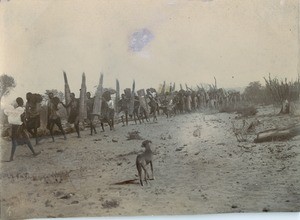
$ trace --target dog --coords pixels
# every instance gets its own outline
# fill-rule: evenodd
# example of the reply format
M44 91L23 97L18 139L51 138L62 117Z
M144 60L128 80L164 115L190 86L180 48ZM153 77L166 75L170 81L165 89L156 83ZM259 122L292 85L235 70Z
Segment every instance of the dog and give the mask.
M152 180L154 180L153 165L152 159L153 157L153 152L151 151L150 144L153 143L149 140L145 140L144 142L143 140L141 147L144 147L145 149L146 150L142 153L137 155L136 162L136 167L138 171L139 178L141 186L143 186L142 173L143 169L145 175L144 179L147 185L147 177L149 180L149 175L146 168L147 165L150 164L152 175Z

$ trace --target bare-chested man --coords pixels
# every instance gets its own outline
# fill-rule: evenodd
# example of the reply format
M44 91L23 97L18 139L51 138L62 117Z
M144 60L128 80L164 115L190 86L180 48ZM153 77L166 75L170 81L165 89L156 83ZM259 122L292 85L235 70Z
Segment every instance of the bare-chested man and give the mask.
M91 93L89 92L87 92L87 117L89 121L90 125L91 135L93 135L93 131L96 135L97 133L96 128L93 122L94 118L93 111L94 102L94 98L91 98Z
M75 94L73 93L71 93L71 101L66 105L61 102L61 103L65 108L69 108L70 106L70 113L68 118L68 122L71 124L74 124L74 126L78 136L78 138L81 138L80 134L79 123L79 99L75 98Z
M48 106L48 122L47 127L50 131L51 136L54 143L53 129L54 125L57 125L63 135L65 140L66 140L66 136L61 123L61 119L57 112L58 110L58 105L60 102L59 98L58 97L54 97L53 93L49 92L48 95L49 98L47 108Z

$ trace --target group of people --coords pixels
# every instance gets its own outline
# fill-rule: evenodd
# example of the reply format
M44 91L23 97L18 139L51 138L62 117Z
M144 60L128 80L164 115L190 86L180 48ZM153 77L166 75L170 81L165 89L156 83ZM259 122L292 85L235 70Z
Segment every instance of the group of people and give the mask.
M7 116L8 122L11 126L11 138L12 146L10 158L7 162L13 161L14 156L17 146L26 144L35 157L41 153L39 152L35 152L30 141L30 135L35 138L36 144L40 143L37 131L41 124L41 117L40 117L42 97L40 94L33 94L29 92L26 95L26 103L24 106L24 100L20 97L16 98L16 106L9 105L4 110L4 114ZM78 138L80 138L79 117L79 99L75 97L74 93L70 93L70 102L65 104L51 92L48 93L47 110L47 128L49 131L53 141L55 141L53 131L55 125L58 127L65 140L67 139L66 134L63 128L61 118L58 112L58 105L60 104L66 108L68 113L68 123L73 124L75 128ZM87 94L86 106L87 112L87 120L90 122L91 134L96 133L96 128L94 123L93 123L95 115L93 113L94 100L89 92ZM110 103L110 100L105 100L104 98L102 107L106 107L107 102Z
M97 133L95 122L96 117L100 121L103 132L104 130L103 123L108 123L112 131L114 128L114 122L115 118L120 118L124 126L128 124L128 119L131 118L136 122L136 117L140 122L145 120L149 121L149 117L153 117L153 121L157 120L157 116L161 111L168 117L181 113L190 113L206 107L215 107L217 102L222 104L224 101L224 93L220 90L214 93L205 91L203 88L197 91L187 90L171 91L158 94L155 89L151 88L146 90L143 96L137 95L132 96L130 89L125 89L119 101L115 103L114 102L109 91L104 92L102 96L101 111L101 115L94 114L94 99L89 91L86 94L86 108L87 116L85 122L89 124L91 136ZM27 101L24 107L24 100L19 96L16 100L16 107L11 106L4 110L12 129L11 135L12 145L11 155L9 161L13 160L14 154L17 146L21 144L26 144L35 156L41 152L35 152L30 141L30 135L35 138L36 144L40 143L37 131L41 124L40 112L41 108L42 96L38 94L33 94L29 92L25 95ZM80 99L75 97L74 93L70 93L70 101L64 104L59 98L54 96L52 92L49 92L47 103L47 126L53 141L55 141L53 131L54 126L56 125L66 141L66 134L63 128L60 115L58 114L59 104L65 107L68 113L68 123L73 124L79 139L80 137L80 120L79 116L80 110Z

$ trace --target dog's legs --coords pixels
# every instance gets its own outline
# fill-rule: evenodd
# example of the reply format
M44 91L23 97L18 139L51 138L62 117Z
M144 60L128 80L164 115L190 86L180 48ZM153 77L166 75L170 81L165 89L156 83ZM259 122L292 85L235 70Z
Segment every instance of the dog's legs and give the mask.
M152 174L152 180L154 180L155 179L153 169L153 165L152 161L150 161L150 165Z
M104 129L104 125L102 121L101 120L101 125L103 133L105 130Z
M144 181L145 179L146 184L148 184L147 177L149 177L149 175L144 165L142 163L141 166L144 171L145 175Z
M137 166L138 173L141 186L143 186L142 175L142 168L139 164L135 165Z

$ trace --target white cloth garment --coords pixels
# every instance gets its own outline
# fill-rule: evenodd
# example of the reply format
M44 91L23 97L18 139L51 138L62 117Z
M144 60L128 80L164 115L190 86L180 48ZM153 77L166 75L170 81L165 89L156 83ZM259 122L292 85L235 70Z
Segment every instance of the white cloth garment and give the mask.
M111 101L108 101L108 106L110 109L114 109L114 104L113 100L109 100Z
M21 121L21 115L24 113L25 109L24 107L20 107L20 106L16 108L15 109L12 105L8 106L5 110L4 108L4 114L8 116L8 120L9 124L16 125L20 125L24 122Z

